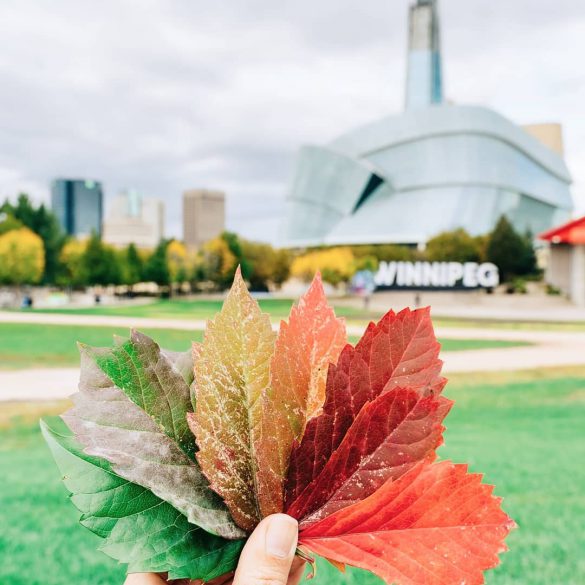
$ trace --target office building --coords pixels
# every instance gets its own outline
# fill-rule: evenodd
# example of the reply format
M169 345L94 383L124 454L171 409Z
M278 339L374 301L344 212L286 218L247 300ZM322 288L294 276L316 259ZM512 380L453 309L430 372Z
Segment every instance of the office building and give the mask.
M562 130L559 125L549 124L520 127L493 110L483 107L445 103L443 92L438 5L436 0L419 0L410 7L408 64L404 114L387 117L346 133L326 146L305 146L300 150L294 179L289 191L282 244L292 247L325 245L393 243L421 245L440 232L461 228L476 236L491 231L501 215L505 214L518 231L536 234L569 219L573 206L570 190L571 178L563 157Z
M183 239L186 245L193 248L197 248L220 234L225 228L225 195L222 191L203 189L186 190L183 195Z
M64 179L60 178L53 181L51 187L51 207L64 231L69 235L79 238L87 237L92 233L101 234L103 213L103 191L101 183L92 180L76 179Z
M154 248L164 236L164 205L161 200L153 198L143 198L136 190L129 190L120 194L112 200L103 229L103 240L113 245L122 247L132 243L141 248Z

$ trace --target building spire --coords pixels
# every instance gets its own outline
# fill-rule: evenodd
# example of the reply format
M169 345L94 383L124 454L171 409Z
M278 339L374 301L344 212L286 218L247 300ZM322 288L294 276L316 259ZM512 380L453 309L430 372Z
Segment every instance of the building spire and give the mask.
M442 103L443 99L442 74L442 64L440 44L440 30L437 0L418 0L410 6L409 19L409 39L406 96L405 105L407 109L420 108Z

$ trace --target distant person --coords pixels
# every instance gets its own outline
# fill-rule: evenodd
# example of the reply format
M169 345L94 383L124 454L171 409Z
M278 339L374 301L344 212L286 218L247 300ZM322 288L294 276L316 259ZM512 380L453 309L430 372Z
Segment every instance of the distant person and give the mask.
M415 294L414 301L414 306L415 308L419 308L421 305L422 301L420 292L417 291Z
M100 305L101 303L101 298L100 294L96 294L94 298L95 305Z
M365 311L369 311L371 297L376 288L373 271L369 270L361 270L354 275L351 282L351 290L355 294L363 299L363 306Z
M371 297L371 293L369 290L365 289L363 294L364 308L365 311L369 311Z
M26 309L32 309L33 305L33 299L31 295L26 294L23 298L21 306L21 308Z

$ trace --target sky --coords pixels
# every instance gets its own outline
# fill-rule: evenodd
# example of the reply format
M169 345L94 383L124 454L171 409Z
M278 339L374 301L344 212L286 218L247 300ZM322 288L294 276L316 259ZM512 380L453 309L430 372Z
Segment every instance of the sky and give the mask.
M181 192L202 186L227 192L227 227L253 239L277 241L287 190L294 171L295 156L302 143L324 144L354 127L403 110L408 0L157 0L2 0L0 7L0 199L25 191L38 201L49 202L49 183L57 175L102 180L107 200L128 187L165 200L167 236L181 236ZM452 102L490 106L519 124L555 121L564 125L566 158L574 180L573 192L578 211L585 211L585 4L582 0L440 0L445 95Z

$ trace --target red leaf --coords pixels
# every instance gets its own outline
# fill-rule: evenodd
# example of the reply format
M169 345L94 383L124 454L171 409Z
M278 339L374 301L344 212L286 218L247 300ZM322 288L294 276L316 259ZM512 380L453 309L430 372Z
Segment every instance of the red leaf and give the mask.
M467 467L447 462L419 464L396 481L389 480L377 491L366 499L331 515L300 533L299 544L318 554L338 563L343 563L370 570L388 582L398 585L479 585L484 583L482 572L499 564L498 554L506 550L504 539L515 524L500 508L501 499L492 495L492 487L481 483L481 475L467 473Z
M440 374L442 363L438 358L440 346L435 337L428 309L412 310L406 309L397 314L390 310L377 324L370 324L364 335L355 347L347 345L342 352L336 365L331 365L328 372L325 403L322 414L308 422L301 444L296 445L292 452L286 486L286 506L287 510L303 491L321 472L339 445L361 409L367 402L375 399L383 392L399 387L409 388L423 395L440 393L445 383Z
M442 443L442 422L453 403L440 395L423 397L415 390L397 388L385 393L363 407L340 444L320 473L288 508L287 513L301 521L300 525L302 529L337 511L365 498L374 492L389 479L396 479L424 459Z

